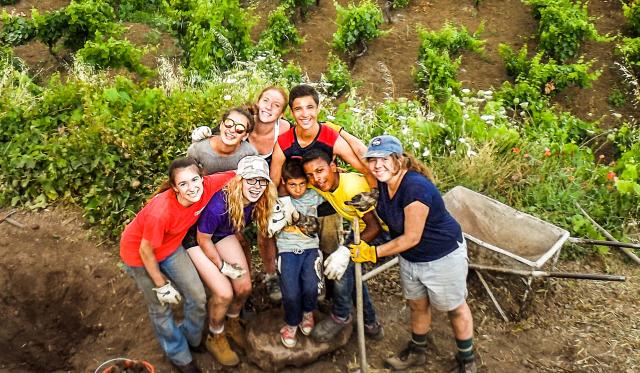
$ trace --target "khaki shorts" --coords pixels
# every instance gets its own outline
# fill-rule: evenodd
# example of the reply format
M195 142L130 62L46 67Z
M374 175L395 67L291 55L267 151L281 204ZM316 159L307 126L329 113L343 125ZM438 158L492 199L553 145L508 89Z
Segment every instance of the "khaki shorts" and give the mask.
M400 274L404 297L409 300L428 298L430 304L440 311L450 311L455 309L463 303L467 296L466 278L468 271L468 261L466 243L463 241L456 250L441 258L430 262L411 262L399 256Z

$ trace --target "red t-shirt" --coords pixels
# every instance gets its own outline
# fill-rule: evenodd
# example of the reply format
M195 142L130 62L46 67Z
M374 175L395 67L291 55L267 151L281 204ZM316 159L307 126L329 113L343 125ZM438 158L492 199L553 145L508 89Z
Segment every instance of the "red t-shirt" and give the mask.
M182 206L178 201L174 191L170 189L157 195L139 212L131 223L127 225L121 237L120 246L120 255L124 263L135 268L144 265L139 252L141 240L146 238L154 249L156 260L160 262L175 252L180 245L189 228L197 222L199 216L213 195L224 187L224 186L235 174L234 170L207 176L203 180L203 195L199 201L188 207Z

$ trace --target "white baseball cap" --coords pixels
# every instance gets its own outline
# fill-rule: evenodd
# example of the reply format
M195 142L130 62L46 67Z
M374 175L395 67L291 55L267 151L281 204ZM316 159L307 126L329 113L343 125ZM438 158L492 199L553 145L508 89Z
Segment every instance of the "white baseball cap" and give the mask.
M269 167L266 161L262 157L251 155L253 156L247 156L243 158L239 161L236 173L244 179L260 178L264 178L271 181L269 174Z

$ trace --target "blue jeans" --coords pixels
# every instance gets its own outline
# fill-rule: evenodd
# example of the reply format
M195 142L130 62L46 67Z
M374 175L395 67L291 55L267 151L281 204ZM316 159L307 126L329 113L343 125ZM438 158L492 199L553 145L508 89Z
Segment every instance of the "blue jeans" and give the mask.
M303 312L311 312L317 308L318 288L319 277L316 271L316 261L319 256L317 249L305 249L302 253L298 254L291 252L285 252L278 255L278 266L280 274L280 283L282 295L282 300L285 316L285 321L288 325L293 326L300 324Z
M195 268L182 246L174 253L159 263L160 270L171 282L176 289L182 296L184 319L180 325L175 324L170 304L161 305L153 289L155 286L144 267L126 267L128 273L136 282L138 287L142 292L148 305L149 316L159 343L171 361L178 365L185 365L193 361L188 345L197 346L201 343L202 333L206 318L206 296L204 288Z

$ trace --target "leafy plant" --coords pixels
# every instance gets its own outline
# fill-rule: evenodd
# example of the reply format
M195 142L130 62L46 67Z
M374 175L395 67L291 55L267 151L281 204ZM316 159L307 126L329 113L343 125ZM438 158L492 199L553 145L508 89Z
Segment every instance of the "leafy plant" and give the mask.
M317 6L320 0L281 0L280 4L292 17L297 9L298 10L300 19L304 20L306 17L311 6L315 5Z
M340 52L348 55L353 58L366 53L368 41L384 34L379 28L384 21L382 12L378 5L370 0L364 0L358 5L351 4L345 8L336 2L335 5L337 13L337 29L333 36L333 47Z
M140 61L143 52L132 44L127 40L117 40L110 36L107 40L98 33L95 40L87 41L84 47L77 51L77 56L87 63L100 68L115 68L124 67L145 77L153 75L153 71L142 64Z
M332 53L329 53L327 68L321 79L324 84L327 94L337 97L350 90L355 85L348 67L346 63L344 62L337 56Z
M388 0L391 1L391 8L393 9L397 9L404 8L408 6L410 2L410 0Z
M4 10L0 18L2 21L2 28L0 32L0 41L3 45L16 46L24 44L33 39L36 35L36 29L33 21L23 17L10 15Z
M270 50L279 55L283 55L289 51L291 46L296 46L302 44L304 40L299 34L297 29L289 18L285 7L281 5L269 14L266 29L261 33L257 48L259 50Z
M17 0L0 0L0 5L13 5L17 3L19 1Z
M627 4L623 3L623 11L624 15L627 20L628 24L632 31L635 35L640 36L640 2L634 1Z
M618 88L614 88L611 92L607 99L608 103L615 108L619 108L624 106L626 102L626 100L625 93L619 89Z
M64 44L72 50L76 50L84 46L85 42L94 38L97 31L104 35L114 35L120 32L122 29L115 24L115 14L113 9L105 0L92 0L74 1L64 9L67 20L63 33L64 37Z

